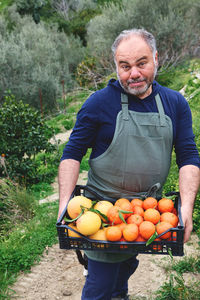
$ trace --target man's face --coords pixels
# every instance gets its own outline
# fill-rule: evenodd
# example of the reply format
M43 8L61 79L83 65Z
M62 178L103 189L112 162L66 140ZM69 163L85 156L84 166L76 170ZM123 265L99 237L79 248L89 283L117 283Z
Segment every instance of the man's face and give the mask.
M142 99L146 97L151 94L152 90L152 83L155 77L157 69L157 52L154 58L152 51L146 42L139 36L133 35L128 39L122 40L117 49L116 53L115 58L117 69L117 74L121 85L127 93L137 96Z

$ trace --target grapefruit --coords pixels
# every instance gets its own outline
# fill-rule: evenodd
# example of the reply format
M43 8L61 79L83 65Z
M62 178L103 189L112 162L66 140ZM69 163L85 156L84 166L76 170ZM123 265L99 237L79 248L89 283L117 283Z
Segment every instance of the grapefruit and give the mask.
M101 225L101 219L98 214L95 213L91 211L85 211L81 216L76 222L76 224L78 231L84 235L90 235L94 234L100 229Z
M78 217L81 212L81 206L88 208L91 208L92 204L92 201L90 199L83 196L75 196L69 201L67 209L68 214L72 220Z

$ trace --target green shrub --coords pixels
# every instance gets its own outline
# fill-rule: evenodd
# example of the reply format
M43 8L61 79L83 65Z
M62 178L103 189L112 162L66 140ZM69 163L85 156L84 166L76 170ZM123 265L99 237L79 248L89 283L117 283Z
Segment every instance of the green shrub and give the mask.
M75 123L75 121L71 118L65 120L64 121L63 119L62 124L66 130L69 130L73 128Z
M23 182L25 185L39 181L37 169L37 164L35 160L36 154L42 151L49 152L54 151L54 146L50 144L48 140L52 135L52 129L43 122L39 113L33 109L27 104L25 104L21 101L17 102L14 96L9 94L9 95L5 97L5 101L0 110L0 129L1 133L0 138L0 153L5 156L5 168L1 166L0 171L1 176L7 176L19 182Z

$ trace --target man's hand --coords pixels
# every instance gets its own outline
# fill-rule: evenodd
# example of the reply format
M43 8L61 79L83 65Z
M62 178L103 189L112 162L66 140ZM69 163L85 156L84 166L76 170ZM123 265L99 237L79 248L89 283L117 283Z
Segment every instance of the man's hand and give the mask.
M188 241L190 237L191 233L193 229L193 227L192 212L191 208L185 207L187 206L182 206L181 208L182 222L183 220L184 230L185 228L184 233L184 243Z
M198 192L200 179L200 172L199 168L193 165L186 165L182 167L181 167L179 171L179 186L181 201L181 210L183 223L185 227L184 239L184 243L188 241L193 228L193 225L192 216L194 204L197 192Z

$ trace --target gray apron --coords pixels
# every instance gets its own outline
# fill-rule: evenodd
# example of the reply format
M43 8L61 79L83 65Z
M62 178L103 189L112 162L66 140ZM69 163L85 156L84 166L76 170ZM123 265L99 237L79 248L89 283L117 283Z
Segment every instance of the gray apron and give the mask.
M155 96L158 112L137 112L128 110L128 98L126 94L121 94L121 100L122 110L117 114L116 127L113 139L107 150L99 156L89 161L90 167L88 174L88 181L87 185L101 196L105 198L117 199L121 197L125 197L131 199L135 197L140 198L144 198L148 196L161 197L162 193L162 188L167 178L171 162L171 156L173 141L173 132L171 119L165 114L160 96L158 94Z

